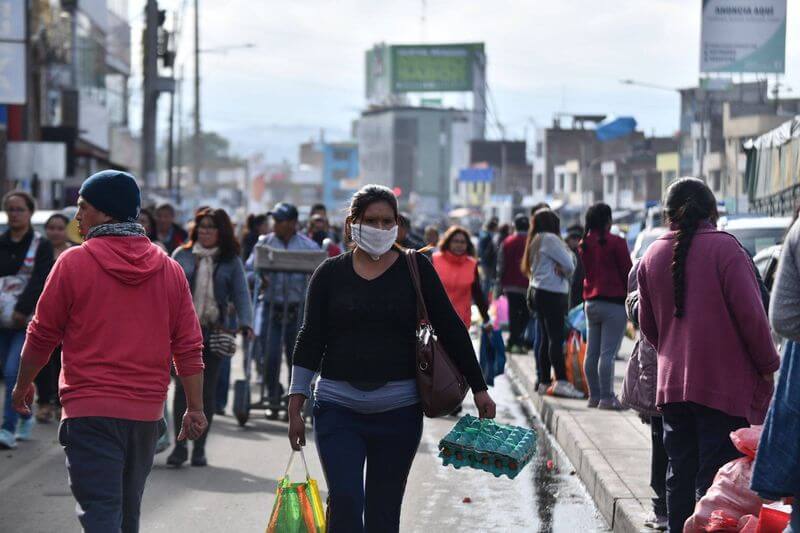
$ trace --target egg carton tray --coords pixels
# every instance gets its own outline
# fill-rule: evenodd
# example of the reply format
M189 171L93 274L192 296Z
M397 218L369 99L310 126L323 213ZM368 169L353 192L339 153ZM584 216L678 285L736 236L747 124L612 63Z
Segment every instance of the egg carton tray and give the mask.
M534 430L515 426L499 424L491 420L477 418L466 414L439 443L439 455L445 466L451 465L456 468L469 467L488 472L497 477L505 475L511 479L515 478L533 457L536 450L537 435Z

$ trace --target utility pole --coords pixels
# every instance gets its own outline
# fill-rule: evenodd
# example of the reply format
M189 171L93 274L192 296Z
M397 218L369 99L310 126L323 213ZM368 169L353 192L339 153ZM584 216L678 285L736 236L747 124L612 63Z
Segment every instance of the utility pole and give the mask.
M180 66L177 82L177 105L178 127L177 153L176 154L178 170L176 188L176 202L179 207L181 204L181 192L183 172L183 147L184 143L183 114L183 81L184 77L183 70L183 65Z
M194 65L195 69L194 84L194 127L193 150L193 176L195 184L199 183L202 166L202 158L200 108L200 61L199 28L199 0L194 0Z
M145 188L149 190L155 186L156 178L156 124L158 92L155 87L158 74L158 56L157 52L158 40L158 6L156 0L147 0L145 11L145 26L143 44L143 72L144 76L143 91L142 150L141 174L144 181Z
M158 96L162 92L174 92L175 83L173 78L159 76L158 58L164 59L165 66L171 66L174 57L169 50L169 40L166 32L162 32L161 40L159 36L160 27L165 23L166 11L160 11L156 0L147 0L145 11L146 26L144 31L143 48L143 70L144 76L143 89L144 97L142 131L142 156L141 173L144 179L145 189L149 190L157 186L156 157L156 129Z

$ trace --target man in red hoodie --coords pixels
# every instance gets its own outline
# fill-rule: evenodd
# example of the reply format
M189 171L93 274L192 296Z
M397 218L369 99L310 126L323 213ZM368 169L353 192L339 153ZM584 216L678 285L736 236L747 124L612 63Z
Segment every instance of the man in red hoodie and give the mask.
M58 438L65 451L71 489L77 501L79 519L85 532L138 531L143 487L152 466L155 446L162 426L163 407L170 378L170 361L174 364L185 390L188 405L179 439L197 439L206 428L202 397L202 337L187 281L182 268L151 242L136 222L140 206L140 192L133 176L120 171L103 171L90 177L81 187L76 218L86 243L62 253L49 276L28 329L13 399L14 406L20 413L29 413L34 390L32 382L57 345L62 344L62 371L59 389L63 412Z

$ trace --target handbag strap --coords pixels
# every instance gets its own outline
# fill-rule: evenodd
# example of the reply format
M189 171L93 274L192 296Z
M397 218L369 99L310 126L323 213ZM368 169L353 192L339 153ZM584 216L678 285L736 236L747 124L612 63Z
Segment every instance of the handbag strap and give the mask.
M419 322L423 322L430 324L429 318L422 291L421 286L421 280L416 256L418 252L412 249L407 249L405 253L405 257L411 276L415 288L417 305L417 317Z
M295 454L299 453L302 459L307 480L311 479L305 456L302 449L298 451L292 450L287 466L284 476L288 478L290 470L294 460Z

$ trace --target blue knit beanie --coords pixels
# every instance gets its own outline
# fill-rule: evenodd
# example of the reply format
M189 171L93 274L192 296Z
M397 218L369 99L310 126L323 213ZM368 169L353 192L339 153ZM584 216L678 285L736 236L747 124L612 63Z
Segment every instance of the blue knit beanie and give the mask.
M140 211L141 200L139 187L131 174L116 170L106 170L94 174L84 181L78 194L97 209L102 212L121 222L136 222Z

